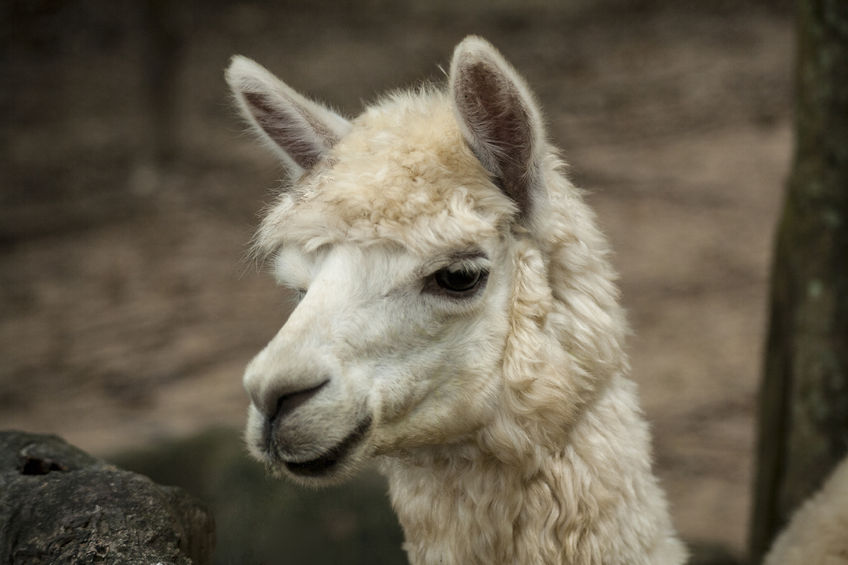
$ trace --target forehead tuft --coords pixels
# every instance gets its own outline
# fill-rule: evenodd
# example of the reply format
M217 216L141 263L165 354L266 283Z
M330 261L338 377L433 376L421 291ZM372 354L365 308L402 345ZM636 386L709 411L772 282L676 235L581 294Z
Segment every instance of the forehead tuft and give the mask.
M285 193L264 219L257 238L259 251L267 253L289 242L312 248L340 241L366 244L391 241L424 255L438 249L472 244L478 239L493 237L516 212L514 204L494 186L488 175L465 143L446 96L439 91L417 93L398 93L368 109L354 121L352 130L333 149L324 163L298 181L293 189Z

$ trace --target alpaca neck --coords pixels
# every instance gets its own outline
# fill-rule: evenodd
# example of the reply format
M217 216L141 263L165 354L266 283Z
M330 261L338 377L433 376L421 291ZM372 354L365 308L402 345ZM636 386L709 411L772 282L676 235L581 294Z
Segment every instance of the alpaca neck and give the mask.
M670 524L665 499L650 469L650 448L647 426L638 414L633 384L618 377L573 428L561 446L537 447L531 466L505 463L472 443L444 447L385 461L383 468L389 479L392 501L406 535L406 547L411 563L516 563L629 564L682 563L686 555Z

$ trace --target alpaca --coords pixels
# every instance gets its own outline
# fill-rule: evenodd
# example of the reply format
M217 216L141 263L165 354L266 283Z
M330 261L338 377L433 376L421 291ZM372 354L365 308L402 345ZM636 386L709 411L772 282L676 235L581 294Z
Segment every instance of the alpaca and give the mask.
M764 565L848 565L848 539L845 534L848 530L848 457L836 467L820 491L808 499L794 515L785 529L778 537L764 560Z
M240 108L261 139L278 154L292 179L263 219L255 239L256 252L272 265L277 280L297 293L299 302L282 328L245 369L244 384L251 401L245 435L249 451L275 473L310 486L340 482L374 459L388 479L392 503L405 532L405 549L411 563L460 563L678 564L687 556L670 522L665 496L652 472L648 428L640 412L622 343L627 331L605 241L579 191L564 176L564 164L547 141L541 115L526 83L492 45L477 37L467 37L454 50L446 90L430 86L385 97L352 121L297 93L253 61L236 55L225 75Z

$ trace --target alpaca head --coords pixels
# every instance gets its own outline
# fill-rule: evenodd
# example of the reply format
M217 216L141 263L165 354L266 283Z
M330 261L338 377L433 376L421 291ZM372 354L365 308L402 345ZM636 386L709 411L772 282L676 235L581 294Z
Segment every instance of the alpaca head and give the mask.
M504 378L505 365L529 362L509 353L510 339L522 327L514 318L516 287L533 302L526 317L535 325L548 324L547 312L533 312L552 300L544 261L539 258L550 236L539 236L551 208L557 208L542 180L546 170L558 167L544 139L540 115L523 80L490 44L471 36L455 48L447 93L430 89L390 96L351 121L293 91L256 63L236 56L226 74L242 112L262 139L279 154L293 179L260 225L256 247L268 259L279 282L296 292L300 301L278 333L248 366L243 380L251 400L246 436L251 453L275 470L314 485L343 479L370 457L403 453L463 441L492 427L516 385ZM540 395L532 383L522 383L524 401ZM582 390L575 382L567 382L561 394ZM555 238L570 239L568 229L560 229ZM574 190L563 180L568 199Z

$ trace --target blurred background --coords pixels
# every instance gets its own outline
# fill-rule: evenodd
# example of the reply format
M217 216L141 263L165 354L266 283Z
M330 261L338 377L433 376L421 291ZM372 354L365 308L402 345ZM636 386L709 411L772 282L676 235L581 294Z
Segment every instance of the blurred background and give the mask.
M545 111L551 137L571 164L571 177L584 189L617 253L614 259L634 333L630 341L633 370L654 435L656 468L670 497L675 522L685 539L720 548L726 559L743 557L749 512L756 394L760 376L771 243L792 148L790 116L794 34L790 2L619 0L314 1L8 0L2 3L0 77L0 427L56 433L92 453L114 459L167 483L184 485L212 506L219 524L218 563L403 562L399 534L380 480L369 473L351 487L314 493L266 479L259 465L246 459L238 436L247 403L240 381L243 367L285 321L289 300L267 275L245 258L249 238L283 171L244 131L223 82L223 70L235 52L254 58L299 90L353 116L386 89L412 87L424 80L441 82L454 45L470 32L491 40L529 81Z

